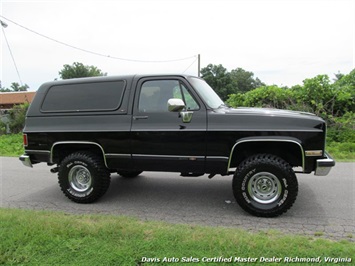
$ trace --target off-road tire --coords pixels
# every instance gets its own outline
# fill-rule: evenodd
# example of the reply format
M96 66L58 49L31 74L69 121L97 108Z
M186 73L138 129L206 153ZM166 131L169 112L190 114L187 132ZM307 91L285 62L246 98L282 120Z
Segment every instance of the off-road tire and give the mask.
M263 217L276 217L286 212L292 206L296 199L298 192L298 185L297 178L291 166L284 160L276 156L268 154L258 154L250 157L243 161L238 167L233 179L233 190L234 196L237 202L244 210L253 215Z
M95 201L105 194L110 184L110 172L105 166L102 158L91 152L84 151L82 152L76 152L69 155L63 159L59 166L58 181L62 191L71 200L78 203L90 203Z

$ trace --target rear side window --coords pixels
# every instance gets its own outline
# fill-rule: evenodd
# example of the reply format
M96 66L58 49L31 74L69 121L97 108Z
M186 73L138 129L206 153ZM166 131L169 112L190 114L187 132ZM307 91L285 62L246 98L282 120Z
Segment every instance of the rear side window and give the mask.
M89 83L74 84L62 85L55 85L49 88L42 105L41 110L43 112L77 112L100 111L112 111L118 109L121 105L125 87L125 81L120 81L101 82Z

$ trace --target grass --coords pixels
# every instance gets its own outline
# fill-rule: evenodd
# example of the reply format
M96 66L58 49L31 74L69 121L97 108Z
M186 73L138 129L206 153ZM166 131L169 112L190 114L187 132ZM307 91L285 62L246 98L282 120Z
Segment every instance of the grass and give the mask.
M23 143L22 134L15 134L13 135L4 135L0 136L0 156L14 156L12 157L20 156L24 151L22 143ZM355 161L355 143L349 143L328 142L326 149L332 156L336 161Z
M251 233L239 229L208 227L185 225L172 225L161 222L144 222L137 219L117 216L89 215L73 215L56 212L0 209L0 264L9 265L151 265L164 265L169 264L163 262L164 258L178 261L175 265L185 264L182 260L196 260L195 265L225 265L220 262L201 263L204 258L212 259L216 257L231 258L257 258L255 265L269 265L261 261L261 257L277 257L282 259L286 257L313 258L321 257L322 262L318 265L325 264L325 257L340 258L351 258L355 253L355 244L347 241L338 242L301 236L285 235L275 231ZM148 263L148 258L161 261Z
M326 150L333 156L336 161L355 161L355 143L347 142L342 143L336 142L328 142L327 145Z
M0 135L0 156L19 156L24 153L23 143L23 139L22 134L12 134L8 135Z

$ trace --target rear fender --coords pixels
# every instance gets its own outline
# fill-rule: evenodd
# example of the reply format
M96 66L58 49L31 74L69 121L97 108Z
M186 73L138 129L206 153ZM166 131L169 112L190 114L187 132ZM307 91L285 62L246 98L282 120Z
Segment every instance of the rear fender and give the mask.
M95 142L81 141L63 141L61 142L57 142L53 144L50 153L50 161L53 165L55 162L54 158L58 155L58 151L65 147L66 145L65 149L70 150L73 152L81 150L95 150L102 157L105 165L108 169L105 153L103 147L99 144Z

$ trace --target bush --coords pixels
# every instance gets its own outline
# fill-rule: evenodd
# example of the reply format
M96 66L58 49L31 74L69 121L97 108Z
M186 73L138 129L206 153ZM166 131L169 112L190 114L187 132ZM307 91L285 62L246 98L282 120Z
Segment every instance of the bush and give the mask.
M0 136L0 156L20 156L24 151L22 134L18 133L20 134L12 134L4 135Z
M26 104L17 105L13 106L15 107L9 111L9 120L10 120L9 124L10 132L16 134L22 132L23 128L24 128L25 122L26 113L28 109L29 105L29 103L24 103Z
M328 141L332 142L344 142L355 143L355 113L351 112L347 112L341 117L331 117L333 116L328 117Z
M303 85L297 85L291 88L280 88L275 85L271 86L265 86L243 93L239 93L230 95L227 103L233 107L268 107L281 109L296 110L314 113L324 119L328 124L327 140L330 152L338 155L344 155L341 159L354 158L355 147L355 69L347 75L337 75L338 80L332 83L327 75L319 75L313 78L304 80Z

